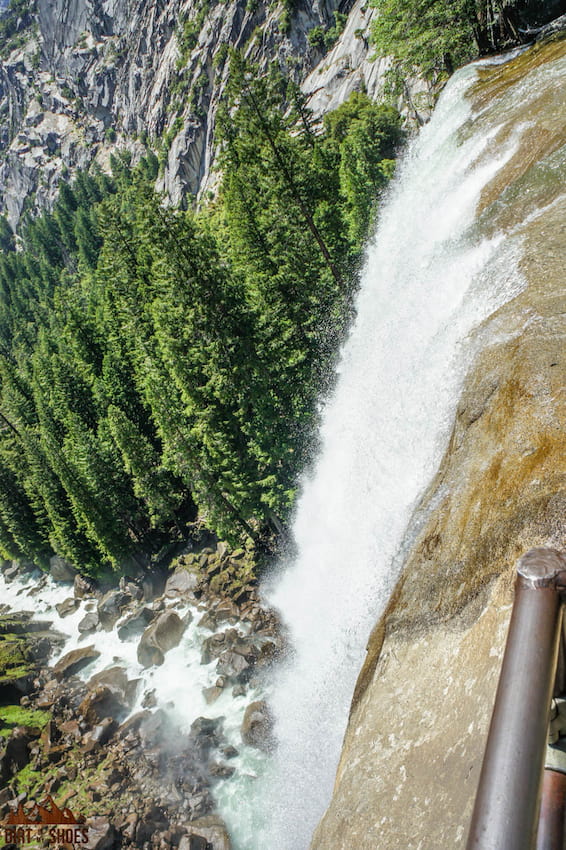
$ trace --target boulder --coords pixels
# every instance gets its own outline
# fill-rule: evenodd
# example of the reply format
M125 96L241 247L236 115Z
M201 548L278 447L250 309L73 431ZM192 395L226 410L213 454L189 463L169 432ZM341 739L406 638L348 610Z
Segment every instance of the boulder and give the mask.
M230 650L223 653L219 658L216 669L218 674L235 682L246 679L251 671L253 663L253 656L241 654L237 651Z
M87 634L96 631L100 624L99 616L97 611L93 611L87 613L83 618L78 625L78 631L82 634Z
M183 836L179 844L179 850L209 850L210 845L205 837L197 835L193 834Z
M55 606L58 613L61 618L68 616L76 611L79 605L79 601L75 597L70 597Z
M86 850L112 850L112 848L119 846L119 836L114 826L103 816L97 816L87 820L86 826L88 827L88 840L85 844L81 845Z
M203 689L202 693L207 704L213 704L221 695L224 690L216 685L214 685Z
M265 752L271 752L274 746L273 727L273 718L270 709L265 701L256 701L251 703L246 709L241 729L242 742Z
M159 709L154 712L146 711L139 714L143 715L139 727L139 735L146 750L156 746L161 746L164 740L170 737L172 730L171 722L163 710Z
M233 632L235 630L230 630L228 631L214 634L203 641L201 652L201 664L208 664L219 657L226 648L230 645L229 632Z
M198 583L199 579L197 574L179 566L166 582L165 591L165 596L186 596L192 593Z
M8 740L4 749L0 754L0 780L3 786L14 775L24 768L30 762L29 744L38 737L39 732L25 727L17 727Z
M127 640L141 634L153 620L155 616L155 612L147 606L144 606L133 613L124 620L117 629L118 637L122 640Z
M51 576L55 581L64 582L73 582L76 574L75 568L65 559L60 556L56 555L50 558L50 572Z
M102 721L93 728L90 732L83 736L82 743L82 748L85 753L89 753L103 746L108 742L118 727L117 721L110 717L105 717Z
M139 644L137 654L139 662L145 667L162 664L164 660L164 654L170 649L178 645L186 628L186 623L173 611L167 610L161 614L144 632Z
M139 731L142 725L148 721L152 716L152 712L148 710L145 710L138 712L127 719L119 728L119 736L121 741L130 735L136 735Z
M218 659L216 670L220 676L235 683L242 683L248 680L255 665L261 654L261 650L251 637L242 635L235 629L229 629L224 632L215 634L203 641L201 656L201 663L209 663L216 658Z
M96 589L95 582L91 579L76 573L74 580L74 594L77 599L81 599L95 595Z
M193 821L187 825L188 834L183 837L179 844L179 850L201 850L202 844L196 843L197 839L204 839L205 843L204 846L205 850L231 850L231 845L229 835L226 826L220 817L213 815L208 815Z
M222 730L224 721L224 717L212 718L198 717L191 725L189 736L189 741L192 749L201 764L206 764L211 750L219 747L225 739Z
M93 726L109 717L119 719L123 718L127 715L129 708L127 704L122 698L122 693L107 684L99 684L90 690L85 698L81 703L79 707L79 713L88 724Z
M6 581L11 581L18 577L22 571L19 562L15 561L7 563L11 564L5 569L3 574Z
M53 668L53 675L60 681L69 677L77 673L100 656L100 652L92 645L90 646L76 649L69 652L62 657Z
M126 671L121 667L117 666L113 666L102 671L94 675L89 681L88 685L89 689L93 689L103 686L108 686L124 706L131 708L135 701L139 679L129 680Z
M97 608L98 614L102 627L107 630L111 629L120 617L123 610L131 601L131 597L128 593L118 590L111 590L106 593L99 602Z
M225 622L227 621L234 624L240 620L240 614L238 606L230 599L224 598L219 601L214 610L214 616L218 622Z
M22 696L32 693L34 689L33 683L36 672L36 666L33 662L32 644L27 635L8 632L4 634L0 633L0 704L9 704L18 702ZM49 646L45 646L46 651L49 652Z

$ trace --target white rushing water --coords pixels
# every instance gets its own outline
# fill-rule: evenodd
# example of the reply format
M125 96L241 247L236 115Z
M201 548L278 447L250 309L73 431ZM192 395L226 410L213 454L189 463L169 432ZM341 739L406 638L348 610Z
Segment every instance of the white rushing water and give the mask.
M385 605L398 569L404 532L420 496L434 474L447 442L464 373L474 351L469 332L498 306L522 288L516 267L514 238L483 240L474 229L474 215L482 189L516 150L517 136L498 149L495 157L481 157L498 126L480 134L469 133L470 109L464 94L477 77L473 66L457 73L444 92L432 118L409 149L382 212L378 232L368 250L367 263L357 303L357 318L342 353L337 386L324 411L320 453L312 473L305 478L293 528L299 556L278 570L278 575L265 590L268 600L279 609L289 629L295 655L277 677L271 698L279 747L266 780L244 790L254 801L242 806L242 789L233 784L225 787L224 812L240 850L306 850L315 827L329 802L352 694L371 629Z
M51 578L36 571L8 582L0 572L0 602L13 612L32 611L35 619L52 623L53 630L65 637L65 642L51 657L49 662L52 666L67 653L78 648L93 645L101 655L78 674L85 682L100 671L116 666L123 667L130 680L138 680L137 695L130 714L144 709L144 698L153 691L154 705L166 711L173 722L182 732L188 732L191 724L198 717L223 718L222 729L227 742L243 752L231 762L241 778L257 775L263 768L266 756L252 748L242 746L240 732L246 706L263 695L251 687L241 696L233 697L229 688L210 706L202 692L213 685L218 678L215 659L207 664L201 663L203 641L213 633L198 624L204 614L202 608L179 599L170 599L168 607L190 622L178 646L168 651L162 665L145 668L138 662L137 651L140 634L120 640L117 630L127 617L127 612L110 631L101 630L85 635L77 627L89 611L96 610L97 599L81 599L76 611L65 616L58 615L57 606L74 595L71 583L55 583ZM236 628L245 635L247 626L240 624L228 628Z

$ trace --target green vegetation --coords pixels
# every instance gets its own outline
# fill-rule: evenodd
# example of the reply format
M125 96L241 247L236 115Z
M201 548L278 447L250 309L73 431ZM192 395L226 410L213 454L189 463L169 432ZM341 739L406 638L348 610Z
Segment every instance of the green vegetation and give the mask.
M181 18L177 32L177 38L180 51L180 55L177 61L177 70L182 70L186 65L192 51L197 45L200 32L209 9L209 0L203 0L197 11L196 17L190 17L186 12Z
M11 0L10 5L4 14L0 18L0 58L5 58L13 50L23 45L27 39L29 34L29 28L32 23L34 15L36 11L36 0Z
M159 162L152 153L133 170L126 158L113 157L113 176L79 173L72 185L63 184L53 213L27 219L22 231L23 250L17 252L5 226L1 227L0 287L0 553L8 557L28 556L43 564L54 550L90 574L157 552L199 514L212 529L231 540L281 530L292 506L298 474L312 455L317 421L317 400L330 386L334 356L351 314L355 280L375 201L390 172L396 147L403 138L398 114L358 94L326 119L323 132L315 133L300 90L276 73L261 78L234 53L225 104L217 116L223 180L218 200L198 214L165 208L153 189Z
M16 726L27 726L42 729L50 719L50 713L42 710L27 709L17 705L9 705L11 706L0 707L0 736L7 737Z
M373 24L372 39L379 55L392 56L396 63L398 73L405 76L418 71L433 79L443 74L450 74L454 68L479 55L495 52L512 43L516 43L518 36L518 24L521 12L529 7L545 5L530 0L452 0L371 0L379 12Z
M322 26L314 26L307 34L307 39L312 46L322 51L327 52L334 46L343 31L345 27L348 15L335 11L334 16L335 21L334 25L326 29Z
M14 633L4 633L0 635L0 684L14 680L28 675L34 670L33 665L30 661L30 655L29 648L26 638Z

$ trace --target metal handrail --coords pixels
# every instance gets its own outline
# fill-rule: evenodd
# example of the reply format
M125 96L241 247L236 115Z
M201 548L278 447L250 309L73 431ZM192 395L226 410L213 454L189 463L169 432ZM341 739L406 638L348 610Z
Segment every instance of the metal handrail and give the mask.
M531 549L520 561L517 570L515 599L468 839L466 850L563 850L564 834L564 802L566 798L566 775L544 768L552 696L563 684L556 681L557 669L562 677L565 666L562 659L558 664L562 619L563 600L566 589L566 554L553 549Z

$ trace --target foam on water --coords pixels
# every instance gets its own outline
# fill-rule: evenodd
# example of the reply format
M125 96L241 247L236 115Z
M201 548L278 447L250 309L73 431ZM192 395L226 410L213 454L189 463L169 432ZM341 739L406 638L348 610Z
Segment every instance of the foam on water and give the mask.
M201 664L202 644L212 632L197 625L204 612L193 605L177 603L175 609L180 617L189 616L190 622L179 645L166 653L163 665L144 669L137 659L138 635L122 641L116 633L121 621L110 631L99 630L89 635L82 635L77 627L87 612L96 607L96 600L83 599L74 613L61 617L55 607L73 594L72 585L55 583L48 577L38 572L8 583L0 572L0 602L14 612L32 611L34 619L51 621L53 629L66 637L65 645L49 659L52 666L67 652L83 646L93 645L101 655L78 674L86 681L101 670L118 665L127 670L129 679L140 679L136 700L131 712L141 711L144 695L154 689L156 706L165 710L180 730L186 732L194 720L202 715L211 718L224 717L223 730L228 743L241 749L240 729L247 704L261 696L257 690L249 689L245 696L233 698L228 688L213 705L207 704L203 694L204 689L213 685L217 678L216 659L208 664ZM231 762L243 776L261 771L265 758L254 750ZM231 627L245 633L245 627L239 624Z

